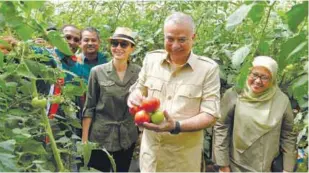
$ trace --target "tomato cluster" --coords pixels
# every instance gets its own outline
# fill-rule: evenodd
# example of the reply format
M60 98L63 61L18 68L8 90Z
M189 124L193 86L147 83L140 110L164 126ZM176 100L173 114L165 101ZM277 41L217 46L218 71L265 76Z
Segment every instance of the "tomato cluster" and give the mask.
M141 124L145 122L151 122L155 124L159 124L164 120L164 116L163 112L158 110L160 106L160 100L156 98L147 98L143 100L140 106L134 106L130 108L129 109L130 114L133 116L134 116L134 120L136 124Z

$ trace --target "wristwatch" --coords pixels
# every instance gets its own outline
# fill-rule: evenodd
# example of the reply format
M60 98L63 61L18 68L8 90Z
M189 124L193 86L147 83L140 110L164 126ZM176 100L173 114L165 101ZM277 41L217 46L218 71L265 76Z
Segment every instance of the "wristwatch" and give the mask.
M172 134L179 134L181 132L180 125L179 121L177 121L176 120L175 127L174 129L169 132Z

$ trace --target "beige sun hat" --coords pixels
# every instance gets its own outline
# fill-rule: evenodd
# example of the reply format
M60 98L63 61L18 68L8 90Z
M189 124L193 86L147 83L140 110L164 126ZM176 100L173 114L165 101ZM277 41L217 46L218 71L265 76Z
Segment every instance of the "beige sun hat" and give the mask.
M131 43L135 45L136 44L133 37L133 32L130 28L124 27L117 27L112 37L109 38L109 42L110 40L119 39L129 41Z

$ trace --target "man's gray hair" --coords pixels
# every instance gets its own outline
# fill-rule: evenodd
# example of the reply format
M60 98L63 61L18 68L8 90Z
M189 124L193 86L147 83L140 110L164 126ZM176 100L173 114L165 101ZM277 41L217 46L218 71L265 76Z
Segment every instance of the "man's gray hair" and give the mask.
M189 27L191 27L192 32L195 33L195 24L192 17L191 16L181 12L174 12L174 13L167 17L164 22L164 27L169 23L171 22L175 24L185 24L183 23L189 24Z

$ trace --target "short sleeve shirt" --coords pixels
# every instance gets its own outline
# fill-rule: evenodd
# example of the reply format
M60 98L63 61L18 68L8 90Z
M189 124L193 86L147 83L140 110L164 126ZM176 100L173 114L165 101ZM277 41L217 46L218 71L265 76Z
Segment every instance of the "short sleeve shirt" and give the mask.
M181 120L189 118L198 114L204 112L218 118L220 115L219 111L220 95L220 86L219 69L217 63L209 58L196 55L191 53L187 63L174 71L170 63L167 53L163 50L158 50L150 53L146 56L139 78L135 87L139 88L145 95L152 97L156 97L160 99L161 103L160 109L168 111L170 115L174 117L177 120Z

